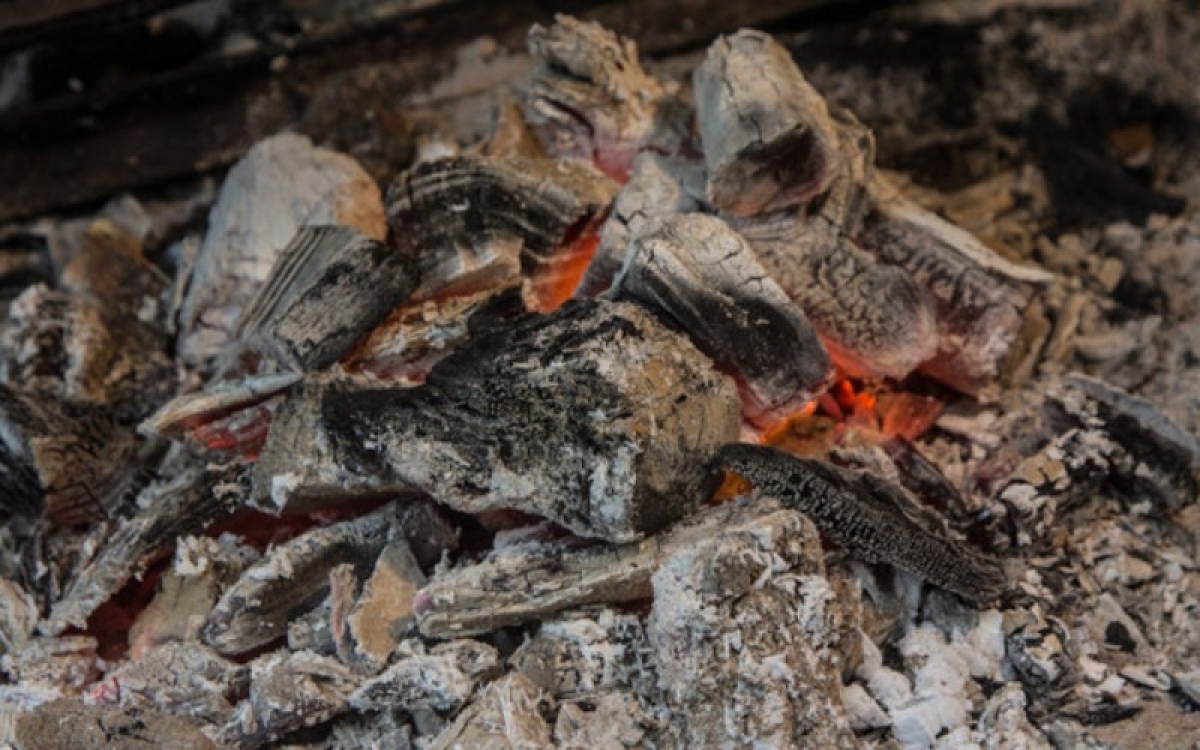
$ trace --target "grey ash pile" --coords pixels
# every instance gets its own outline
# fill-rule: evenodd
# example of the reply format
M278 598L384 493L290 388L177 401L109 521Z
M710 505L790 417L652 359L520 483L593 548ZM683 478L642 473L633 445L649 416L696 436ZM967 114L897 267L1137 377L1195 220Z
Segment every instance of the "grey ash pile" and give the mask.
M1080 26L1015 10L984 21L943 20L946 35L976 28L973 126L954 130L914 113L923 84L903 69L880 85L870 64L817 63L822 40L742 30L716 39L704 54L644 67L631 40L569 16L529 31L527 74L497 98L495 128L482 143L435 143L383 190L354 160L289 132L260 141L226 175L201 233L153 255L153 236L187 206L116 201L86 222L6 234L0 396L0 495L5 513L0 596L0 740L12 747L316 748L763 747L1030 748L1195 747L1200 740L1200 217L1195 208L1200 134L1113 120L1113 165L1065 148L1059 170L1045 150L1082 115L1019 95L1052 70L1067 92L1106 41L1132 50L1129 64L1105 69L1119 91L1145 86L1170 45L1200 30L1164 9L1098 11ZM1196 124L1200 108L1187 60L1161 74L1144 107ZM962 159L941 183L920 176L934 153Z

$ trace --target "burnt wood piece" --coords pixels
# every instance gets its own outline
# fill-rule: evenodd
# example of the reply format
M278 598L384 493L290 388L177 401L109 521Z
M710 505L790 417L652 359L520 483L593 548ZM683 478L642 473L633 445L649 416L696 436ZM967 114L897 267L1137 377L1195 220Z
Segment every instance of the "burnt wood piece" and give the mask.
M496 649L484 643L466 639L447 641L427 649L417 638L400 643L396 651L396 661L382 673L364 682L350 698L351 707L360 710L383 710L401 704L408 711L424 709L453 714L470 699L480 681L493 677L502 669L501 659Z
M189 430L237 412L278 399L284 392L302 380L302 375L292 372L252 377L237 381L219 381L212 383L202 391L180 395L165 404L138 428L146 433L176 437L184 434Z
M201 632L203 641L224 655L235 655L254 650L286 635L289 621L297 615L318 604L329 589L329 572L339 565L351 564L359 580L367 576L395 529L395 508L390 505L365 516L309 531L271 549L256 563L248 568L237 582L226 591L210 613Z
M527 543L496 551L479 563L439 573L416 595L417 622L424 636L442 638L485 634L504 627L542 620L555 613L591 604L618 604L649 599L652 593L651 578L664 557L675 550L693 547L699 540L715 535L742 511L736 504L725 504L702 512L649 539L617 545L583 545L576 539ZM767 502L759 504L764 513L772 509Z
M502 285L526 264L545 261L606 204L608 199L580 193L541 170L531 170L506 160L472 157L456 157L421 163L402 175L387 191L387 217L400 251L417 259L421 282L413 297L416 302L437 295L460 294Z
M639 303L685 334L724 371L733 375L740 388L745 416L757 424L768 425L801 408L826 384L832 374L830 359L806 318L761 266L748 243L719 218L695 213L645 219L634 231L625 264L606 297Z
M304 136L286 133L258 142L228 174L208 218L208 229L193 268L181 267L178 283L187 288L180 310L178 354L185 364L204 370L212 365L234 335L239 318L270 273L281 251L305 225L347 225L374 239L383 240L387 229L378 187L352 158L314 145Z
M599 245L576 291L576 296L596 296L609 288L624 262L632 236L642 222L654 216L696 212L700 209L699 201L704 189L704 170L702 161L695 159L670 159L652 152L639 154L634 162L631 175L616 197L609 215L601 228Z
M938 350L935 356L919 368L942 383L969 394L975 394L987 384L994 382L1020 330L1025 309L1032 296L1032 284L1049 282L1053 277L1043 271L1008 263L983 245L975 237L900 196L896 189L877 177L870 184L872 207L855 233L855 241L885 263L903 268L933 300L938 330Z
M101 552L84 569L77 571L71 583L39 627L46 633L59 634L71 627L84 628L90 615L131 579L141 574L155 561L158 554L180 536L203 533L212 524L229 517L243 506L248 490L248 473L244 465L232 464L220 467L194 468L149 485L140 495L141 510L128 520L113 537L107 540Z
M882 263L840 233L811 232L824 222L823 216L805 218L793 210L732 223L755 250L762 265L810 321L836 363L851 375L902 378L936 354L938 341L933 303L926 292L903 270Z
M413 291L418 281L415 261L345 226L304 227L282 252L251 304L243 311L238 333L243 343L295 371L306 372L327 368L339 360L362 336L376 326Z
M670 711L666 745L680 747L745 747L761 743L773 747L859 748L840 700L842 637L858 638L855 622L844 628L842 606L824 575L823 554L816 528L803 514L768 502L743 504L720 528L688 545L667 550L652 580L654 601L645 627L654 652L658 683Z
M528 34L528 48L536 63L523 90L522 104L526 119L549 153L560 158L574 158L595 163L606 173L624 182L639 151L648 147L667 154L678 151L687 129L681 106L669 101L660 82L645 73L639 62L636 43L594 23L559 14L551 26L533 25ZM678 115L673 120L669 113L673 106Z
M698 121L708 174L708 200L720 209L744 217L793 207L807 202L827 190L838 170L839 146L836 130L824 99L804 78L788 52L763 31L745 30L717 39L693 74Z
M0 471L5 512L28 518L40 509L53 525L71 526L104 518L115 512L135 491L140 479L139 442L133 432L120 426L107 408L57 399L49 396L23 393L0 383L0 458L5 459Z
M348 699L361 682L361 677L335 659L307 651L293 652L278 650L253 660L250 665L251 678L248 697L238 704L236 715L216 733L219 746L253 749L270 744L291 733L326 722L349 709Z
M869 474L856 475L818 461L799 458L772 448L732 443L720 451L715 464L745 478L760 491L807 515L824 535L858 559L892 564L972 602L986 604L998 596L1006 583L998 561L953 540L931 534L902 512L888 492L904 492Z
M992 532L992 542L999 549L1030 546L1042 540L1055 526L1062 514L1099 492L1123 457L1123 451L1104 430L1093 429L1071 429L1058 436L1036 453L1020 462L1010 475L997 486L986 520Z
M549 707L552 703L548 695L519 673L510 673L485 686L474 699L457 717L454 722L439 734L429 746L430 750L455 750L461 748L552 748L551 730L543 714L543 706Z
M624 303L574 299L548 316L529 314L476 339L433 367L424 386L410 389L331 384L296 393L279 409L256 469L255 496L259 502L281 507L313 490L359 494L411 487L466 513L512 509L554 520L579 534L623 541L640 538L693 511L704 499L704 474L695 468L738 433L740 414L735 388L689 341L663 327L641 308Z
M96 220L85 229L79 252L64 268L58 290L39 284L27 288L11 305L9 323L3 331L4 355L0 369L5 380L31 392L109 408L122 425L138 423L174 393L177 383L176 366L168 355L169 339L166 309L167 278L143 256L140 241L107 220Z
M1149 402L1087 375L1071 374L1062 387L1051 392L1049 405L1051 422L1094 426L1097 419L1111 439L1123 449L1127 459L1114 463L1114 481L1118 488L1134 497L1155 497L1167 511L1175 511L1195 501L1200 493L1200 440L1183 430Z

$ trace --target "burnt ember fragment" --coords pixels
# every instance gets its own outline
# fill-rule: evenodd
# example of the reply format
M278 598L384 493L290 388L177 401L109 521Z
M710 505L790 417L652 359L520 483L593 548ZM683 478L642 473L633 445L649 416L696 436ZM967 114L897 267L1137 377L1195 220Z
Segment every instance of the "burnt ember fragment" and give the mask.
M827 232L822 225L828 220L822 215L807 219L793 210L736 222L732 225L754 248L762 265L811 322L836 363L849 374L867 377L887 376L901 379L937 353L938 340L934 307L928 295L904 270L882 263L836 230Z
M921 370L953 388L973 394L995 380L1021 328L1023 312L1031 297L1031 283L1044 283L1053 278L1045 272L1008 263L980 243L975 237L907 200L881 178L871 180L872 209L855 235L857 242L881 260L905 270L933 300L938 325L938 351L934 357L921 365Z
M1091 377L1074 374L1068 377L1062 388L1051 393L1051 405L1056 421L1094 426L1097 419L1112 440L1121 446L1127 457L1114 463L1116 484L1135 497L1150 496L1157 498L1168 511L1175 511L1196 500L1200 491L1200 440L1183 430L1147 401Z
M609 216L601 228L599 244L576 291L575 296L595 296L607 290L623 265L632 236L642 222L652 217L695 212L700 209L699 199L704 189L704 164L698 160L670 159L652 152L644 152L634 161L631 175L614 200Z
M126 663L112 673L93 693L99 703L162 711L168 714L219 725L231 720L234 709L232 698L247 689L250 671L244 666L225 659L203 645L190 642L170 642L152 648L136 660Z
M327 368L343 356L357 340L379 323L412 292L417 283L415 263L410 258L345 226L304 227L280 254L253 301L244 310L238 333L245 345L267 355L289 369L305 372Z
M639 151L646 147L666 154L677 151L686 131L686 123L676 105L667 98L661 83L645 73L638 59L636 45L599 25L559 14L551 26L533 25L528 35L528 47L537 64L523 93L522 105L525 118L551 155L595 162L604 172L624 182Z
M165 303L168 280L144 255L139 241L107 220L98 220L89 225L83 236L79 253L64 269L57 289L40 284L28 288L11 305L9 323L3 332L4 355L0 362L4 380L31 392L110 408L115 417L124 424L137 423L173 394L177 382L175 365L168 355L168 336Z
M412 295L413 301L476 291L500 285L520 272L522 263L544 262L612 198L605 190L593 195L578 191L573 180L556 180L552 171L523 168L521 163L481 157L456 157L421 163L399 177L387 193L388 222L403 253L416 258L421 282Z
M736 505L728 504L703 511L650 539L618 545L580 546L577 540L528 543L498 550L481 562L437 574L418 595L416 605L419 628L425 636L441 638L484 634L506 626L528 623L565 610L593 604L619 604L651 598L651 577L665 556L715 534L742 510Z
M297 652L277 651L257 659L250 664L251 675L249 697L238 705L236 714L217 734L222 747L258 748L293 732L323 723L347 710L349 698L360 682L360 678L348 668L333 659L305 651Z
M187 364L209 366L233 335L239 318L273 267L278 254L304 225L346 225L380 241L385 237L386 228L379 191L373 180L352 158L311 144L308 138L292 133L283 133L259 142L230 170L208 219L208 229L193 268L181 268L180 283L187 286L180 310L180 358Z
M364 682L349 699L352 707L362 710L381 710L398 704L410 711L425 709L452 714L470 699L481 679L489 678L500 671L501 663L496 649L478 641L462 639L439 644L427 650L417 641L407 641L401 645L395 663L379 675Z
M858 748L840 699L842 634L839 602L824 575L823 554L816 529L802 514L768 501L742 504L716 532L668 551L653 578L654 603L645 628L654 651L659 686L671 711L668 735L677 747L777 747Z
M60 634L70 627L84 627L89 616L131 579L141 575L155 559L156 554L180 536L201 533L211 525L232 515L244 503L248 490L248 473L244 465L232 464L224 466L190 469L149 485L139 495L140 510L109 539L97 557L83 569L76 572L75 577L39 627L45 633Z
M778 498L787 505L806 514L823 534L857 558L869 562L885 562L905 570L970 601L985 604L1000 594L1005 582L999 562L955 541L932 534L903 512L889 493L904 491L869 474L857 475L818 461L799 458L773 448L731 443L720 450L715 464L748 479L760 493Z
M433 750L453 750L459 748L551 748L550 728L543 715L543 707L548 710L552 702L548 695L519 673L510 673L486 686L476 698L458 717L454 723L443 731L429 747Z
M245 653L285 636L290 618L318 604L329 588L329 571L342 564L352 564L359 579L366 577L394 529L394 508L390 505L363 517L312 530L273 548L244 572L239 580L227 590L210 613L202 630L202 640L222 654L233 655Z
M62 401L49 396L32 396L0 384L0 488L5 513L32 519L43 509L47 518L56 525L69 526L106 517L132 495L139 479L138 442L134 434L120 427L106 407Z
M698 213L648 218L635 230L623 269L606 296L639 303L685 334L724 371L732 374L740 387L745 415L756 424L770 424L804 406L832 375L829 358L809 323L758 262L751 247L722 220Z
M710 46L704 62L693 72L698 120L708 173L708 199L720 209L741 216L748 216L795 207L826 191L838 170L839 148L837 133L824 99L804 78L787 51L764 32L743 30L720 38Z
M688 340L664 328L642 309L628 304L574 299L548 316L527 315L475 340L435 366L423 387L410 389L330 383L292 394L277 414L256 471L255 495L259 502L283 508L295 497L348 485L343 494L367 494L413 488L466 513L511 509L551 519L582 535L622 541L640 538L689 513L703 501L703 473L696 470L722 444L737 436L740 412L735 389Z

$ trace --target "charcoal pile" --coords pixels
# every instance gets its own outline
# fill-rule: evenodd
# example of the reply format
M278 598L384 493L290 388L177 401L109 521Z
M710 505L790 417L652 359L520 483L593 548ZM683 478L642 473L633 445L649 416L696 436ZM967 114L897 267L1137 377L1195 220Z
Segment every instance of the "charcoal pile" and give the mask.
M12 747L546 748L550 747L1059 748L1200 746L1200 117L1196 59L1174 59L1200 32L1179 6L982 10L932 2L883 15L896 34L843 36L836 46L807 32L736 29L662 60L641 59L635 42L593 21L562 15L531 28L513 79L484 97L491 127L482 139L436 129L380 182L354 158L292 131L261 139L209 190L148 205L128 195L83 218L49 218L0 230L5 315L0 339L0 742ZM968 99L968 112L901 60L912 44L970 36L973 47L940 73ZM1069 141L1080 122L1104 130L1101 145ZM1104 48L1128 52L1127 64L1099 63ZM1113 113L1088 98L1106 86Z

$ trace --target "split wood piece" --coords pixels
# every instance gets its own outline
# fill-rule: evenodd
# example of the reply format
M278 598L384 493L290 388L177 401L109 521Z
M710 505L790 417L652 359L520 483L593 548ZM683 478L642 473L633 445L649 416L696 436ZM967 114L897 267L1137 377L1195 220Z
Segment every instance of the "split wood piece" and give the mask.
M882 263L838 231L829 231L824 217L806 218L794 211L734 222L733 226L754 249L763 267L804 313L818 333L836 364L849 374L858 376L903 378L937 353L938 340L934 305L928 294L902 269Z
M430 750L454 750L458 748L520 748L532 750L548 750L554 746L551 742L550 728L542 714L550 711L553 703L546 694L519 673L511 673L491 683L463 710L454 723L439 734L430 746Z
M255 749L274 742L291 733L323 723L345 712L349 706L348 699L361 681L355 673L334 659L307 652L276 651L252 661L250 667L251 675L249 696L237 705L237 714L217 733L220 746Z
M714 534L741 511L731 504L707 510L650 539L614 546L579 546L577 541L524 545L498 550L482 562L435 575L417 597L418 624L424 636L442 638L484 634L503 627L537 621L564 610L594 604L613 604L650 599L651 594L650 577L668 552Z
M279 253L304 225L337 225L351 226L363 234L382 242L387 232L378 186L352 158L314 145L304 136L286 133L260 141L231 169L209 216L207 233L193 268L181 268L179 284L187 289L180 311L179 356L186 364L207 370L233 335L240 316L269 274Z
M773 747L859 748L840 700L841 684L839 602L823 574L823 552L816 528L803 514L771 503L746 505L713 533L667 550L652 580L654 603L645 628L655 652L659 685L671 710L668 735L677 747L742 747L757 744Z
M140 750L151 747L167 750L217 750L217 746L189 721L149 709L125 709L88 704L78 699L63 698L51 701L6 717L0 728L0 743L21 748L109 748L113 750Z
M229 697L244 693L250 682L250 671L246 666L227 660L201 644L181 641L161 644L124 663L91 691L97 703L140 709L152 709L171 715L219 726L231 720L235 709Z
M268 356L292 371L307 372L323 369L336 363L361 337L385 319L414 290L418 282L415 261L345 226L303 227L278 256L274 266L243 314L236 333L246 346Z
M856 475L815 460L799 458L772 448L732 443L721 450L715 464L745 478L762 493L774 497L808 516L822 533L860 561L888 563L921 577L931 583L975 603L987 604L998 596L1006 583L1000 562L958 542L932 534L903 512L891 493L904 493L901 489L869 474Z
M623 268L606 297L640 303L687 336L724 371L734 376L741 394L745 416L757 425L769 425L803 407L831 379L831 361L808 321L761 266L748 243L720 219L698 213L647 218L634 231Z
M576 291L576 296L596 296L608 289L624 263L632 236L643 221L655 216L697 212L700 207L698 196L703 196L704 184L703 162L697 160L671 159L652 152L639 154L634 162L629 180L617 195L609 215L601 229L599 245Z
M615 193L615 188L578 192L579 181L556 179L553 170L529 170L519 163L480 157L453 157L419 164L400 176L387 192L387 217L401 251L417 260L421 282L411 297L414 302L504 286L519 275L523 263L542 263L594 219Z
M1126 455L1125 460L1113 462L1115 484L1132 498L1153 497L1170 513L1196 502L1200 489L1200 440L1183 430L1149 402L1089 376L1072 373L1060 388L1052 390L1049 395L1053 421L1087 425L1101 424L1111 440L1120 445Z
M742 217L786 209L808 202L827 190L838 170L839 141L824 99L804 78L788 51L763 32L743 29L732 35L720 37L709 47L705 60L694 71L697 116L708 173L708 200L720 209Z
M705 473L696 469L722 444L738 434L739 412L735 386L683 337L666 329L642 309L629 304L574 299L548 316L528 315L475 340L435 366L423 388L410 389L316 384L290 396L278 413L256 469L254 498L263 506L286 507L298 498L341 490L345 496L413 488L468 514L509 508L553 520L582 535L626 542L655 531L693 511L704 500Z
M224 655L238 655L257 649L285 636L291 618L317 605L328 590L328 573L340 564L352 564L359 579L366 577L394 530L394 508L390 505L365 516L309 531L270 550L256 563L248 568L237 582L227 590L209 614L201 633L203 641Z
M535 24L528 33L528 47L536 63L521 98L525 117L549 153L555 157L593 162L605 173L622 182L627 178L632 164L639 151L648 147L665 154L678 152L689 128L684 108L670 98L657 80L646 74L640 64L636 44L596 24L559 14L548 28Z
M109 516L135 493L140 480L139 442L133 432L119 426L107 407L64 401L45 395L25 394L0 383L0 503L5 514L34 520L44 515L55 526L70 526L85 523Z
M947 222L899 195L899 191L878 176L869 182L872 207L854 236L858 244L886 263L903 268L933 300L938 326L938 353L921 365L921 371L962 392L974 395L996 379L1021 329L1024 311L1032 296L1032 285L1052 281L1052 275L1037 269L1019 266L1002 259L967 232Z
M84 628L91 614L121 589L128 581L143 574L162 549L181 536L199 534L216 522L227 518L242 507L248 493L248 473L243 465L231 465L183 471L168 479L153 483L140 493L138 500L139 511L108 540L94 560L76 574L39 628L45 633L59 634L71 627Z
M381 674L364 682L350 698L350 705L360 711L376 711L402 705L409 711L430 710L451 716L470 700L480 682L495 676L501 671L501 660L495 648L477 641L462 639L439 644L427 649L417 641L401 643L397 660Z

